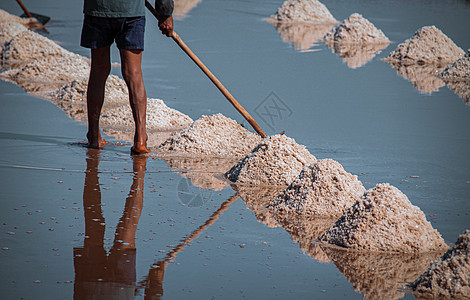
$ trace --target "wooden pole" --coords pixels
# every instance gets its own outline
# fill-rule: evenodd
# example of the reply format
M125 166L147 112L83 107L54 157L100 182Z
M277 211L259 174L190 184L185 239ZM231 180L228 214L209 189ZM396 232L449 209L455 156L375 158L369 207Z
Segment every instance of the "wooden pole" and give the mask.
M16 0L17 2L20 6L24 12L29 18L33 18L33 16L31 14L23 4L20 0Z
M257 123L251 116L238 102L222 84L213 74L202 62L191 50L182 40L177 33L173 31L171 37L178 45L198 66L209 78L216 86L222 93L230 103L234 106L236 110L242 114L244 118L248 121L253 128L262 138L268 137ZM156 11L150 3L146 0L145 5L154 16L158 19L158 15Z

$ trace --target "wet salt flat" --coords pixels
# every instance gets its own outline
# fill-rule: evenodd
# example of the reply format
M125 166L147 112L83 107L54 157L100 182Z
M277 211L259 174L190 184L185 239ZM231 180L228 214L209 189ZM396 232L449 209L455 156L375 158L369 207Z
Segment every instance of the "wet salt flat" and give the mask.
M85 137L86 127L70 118L52 103L26 94L19 86L0 81L1 190L0 197L0 289L5 299L85 299L87 294L119 292L124 297L142 299L145 295L166 298L247 298L382 299L415 298L411 293L396 289L403 286L402 281L414 281L437 255L349 255L310 243L333 221L296 219L292 220L270 215L259 203L275 196L275 191L234 188L208 172L229 168L236 162L224 160L195 161L180 159L131 158L128 144L116 143L99 152L86 150L80 143ZM270 135L282 132L306 147L318 159L331 158L341 163L346 171L357 175L367 189L385 181L399 188L421 210L447 243L454 243L461 232L470 228L470 133L470 106L439 79L417 69L395 69L381 60L422 26L435 25L465 51L469 47L470 3L466 1L322 1L339 22L356 12L368 19L392 41L388 47L369 57L347 57L352 51L336 51L308 35L296 45L285 30L278 33L275 26L262 20L275 12L283 1L184 1L174 29ZM167 105L195 119L219 112L249 126L176 45L169 39L153 31L157 24L148 14L143 68L148 97L163 99ZM81 1L62 2L51 0L24 4L32 11L52 16L47 36L68 50L89 57L88 50L79 47L81 19ZM117 265L125 266L124 276L99 271L93 265L115 270ZM1 8L18 16L21 10L13 3L2 3ZM134 229L136 254L125 248L133 243ZM120 62L117 50L113 48L113 61ZM120 76L119 68L114 66L112 73ZM122 244L122 250L117 251L113 243ZM120 219L126 230L118 227Z

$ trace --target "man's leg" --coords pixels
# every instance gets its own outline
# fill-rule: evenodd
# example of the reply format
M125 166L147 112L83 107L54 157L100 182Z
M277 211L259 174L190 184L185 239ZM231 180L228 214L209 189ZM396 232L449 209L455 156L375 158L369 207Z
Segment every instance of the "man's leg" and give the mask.
M100 148L104 146L106 142L102 138L100 132L99 123L101 111L104 101L106 81L110 72L111 65L110 62L110 46L99 48L91 50L91 68L87 92L88 127L88 131L87 135L88 141L88 146L91 148Z
M133 154L141 154L150 152L147 148L146 117L147 96L146 95L141 68L142 50L132 50L120 49L122 72L123 77L128 87L129 93L130 103L135 123L135 128L134 145L131 150Z

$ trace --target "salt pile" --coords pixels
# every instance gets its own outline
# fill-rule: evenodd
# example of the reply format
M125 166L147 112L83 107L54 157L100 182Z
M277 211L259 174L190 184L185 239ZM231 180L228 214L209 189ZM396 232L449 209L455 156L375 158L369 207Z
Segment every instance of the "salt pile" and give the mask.
M12 38L8 43L4 44L2 53L1 53L0 57L3 63L7 61L14 66L17 64L21 66L29 62L50 56L65 56L71 53L64 49L54 42L47 38L39 34L26 29Z
M278 10L275 15L271 16L267 21L278 22L301 22L319 24L334 24L338 22L332 15L325 5L320 2L316 0L286 0L281 6Z
M27 28L21 24L16 22L2 22L4 21L0 22L0 47L4 48L3 47L4 44L9 42L13 37L22 32L26 30L27 30ZM2 10L0 8L0 14Z
M54 91L35 93L36 96L45 98L53 102L61 108L74 120L86 120L86 114L81 110L86 110L86 97L88 78L81 78L83 79L73 80ZM105 99L103 109L103 113L129 103L129 99L127 86L122 79L114 75L110 75L107 80L105 88ZM39 82L34 84L39 86L44 83ZM77 110L82 111L82 113L77 113Z
M388 184L379 184L374 188L369 190L350 208L345 212L321 238L321 241L352 249L361 250L392 252L420 252L437 251L448 248L440 235L426 219L424 213L417 207L413 205L403 193L396 188Z
M358 13L354 13L347 19L343 21L343 23L337 25L329 32L325 35L324 40L327 45L332 45L336 43L354 43L359 44L363 43L380 44L389 44L390 41L381 30L376 28L373 24Z
M297 144L295 140L284 135L275 135L262 140L249 154L242 159L224 175L231 181L239 184L268 185L272 185L287 186L292 182L305 166L316 162L316 158L302 145Z
M297 178L290 184L288 188L270 203L269 207L277 212L286 213L293 213L303 215L337 216L342 214L350 207L363 195L366 190L356 176L345 171L341 164L331 159L318 160L315 164L305 167Z
M1 74L1 77L6 80L12 81L22 87L29 93L33 87L35 91L40 90L54 90L75 79L86 78L88 77L90 70L90 60L80 55L69 52L61 56L48 56L44 58L32 61L21 68L9 70ZM38 84L32 85L31 83L35 82Z
M333 52L339 55L350 68L357 68L362 66L372 59L384 49L387 47L390 41L381 30L377 29L372 23L359 14L355 13L341 23L336 26L324 36L323 40Z
M414 36L399 45L385 60L390 61L399 61L403 63L418 63L422 64L426 63L433 64L446 64L454 62L464 56L465 52L440 30L434 26L427 26L419 29L414 35Z
M12 15L5 11L1 9L0 10L0 23L9 22L13 22L28 26L28 27L33 28L37 26L37 20L33 18L23 18L13 15Z
M459 59L452 64L448 66L447 67L440 75L443 79L447 81L452 80L463 80L470 81L470 49L465 56Z
M258 135L250 132L235 121L220 114L208 116L203 116L185 129L172 135L169 139L162 144L159 148L163 153L174 155L204 155L220 157L241 157L250 151L261 139Z
M148 129L157 129L161 130L176 129L188 126L193 122L190 117L176 110L170 108L160 99L149 99L147 101L147 122L146 124ZM119 126L127 128L133 128L134 124L134 120L130 105L127 104L104 112L101 117L101 124L106 125Z
M467 230L460 235L454 247L447 251L442 257L431 264L428 270L423 273L420 277L410 284L411 288L415 291L417 298L454 299L470 299L470 230Z
M438 257L443 252L417 253L380 253L352 251L335 247L327 246L322 245L322 249L334 263L338 269L352 284L354 289L363 295L365 299L375 300L392 299L399 299L405 296L405 282L410 282L416 278L428 267L430 262Z

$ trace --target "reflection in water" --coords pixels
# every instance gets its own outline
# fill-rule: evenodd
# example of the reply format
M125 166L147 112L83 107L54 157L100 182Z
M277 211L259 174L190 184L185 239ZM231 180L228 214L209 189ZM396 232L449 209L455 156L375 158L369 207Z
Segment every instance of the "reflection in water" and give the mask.
M277 195L283 191L283 188L269 187L246 186L242 185L231 185L234 190L241 199L246 203L246 207L252 211L256 215L257 220L261 222L267 226L272 228L281 226L275 219L274 215L271 211L266 208L266 205L274 199Z
M89 149L87 153L87 166L83 196L83 203L85 219L85 238L83 247L74 248L74 262L75 274L74 299L133 299L136 285L136 259L135 236L143 205L143 196L144 180L147 156L133 156L133 164L134 178L125 205L123 213L116 228L114 243L108 253L104 246L105 222L102 212L101 195L98 171L100 151L95 149Z
M298 244L303 251L316 260L322 262L329 262L329 258L314 241L318 239L337 219L326 218L304 217L297 215L291 216L287 214L280 214L266 207L272 200L284 190L283 188L265 187L258 187L239 185L231 185L239 197L246 203L246 207L252 211L256 215L257 220L272 228L281 226L291 235L291 239Z
M218 178L223 178L223 174L231 168L237 161L237 159L211 158L194 157L174 158L168 158L162 157L171 168L176 169L176 172L182 176L189 179L193 185L199 188L217 191L221 190L228 186L228 183Z
M359 292L367 299L398 299L404 297L406 282L414 281L417 278L428 268L430 263L441 255L441 252L437 252L421 254L398 254L350 251L341 249L334 247L322 245L322 249L326 253L336 266L353 285L354 289Z
M464 100L467 105L470 105L470 80L453 80L449 81L446 81L446 83L447 87Z
M283 41L289 43L293 44L296 49L302 52L306 52L318 42L322 39L325 34L335 25L331 24L317 24L295 23L278 22L270 20L267 20L275 26Z
M314 259L320 262L329 262L330 259L324 252L317 242L317 240L336 220L336 218L327 218L307 216L304 217L296 215L280 214L276 214L275 218L281 225L291 236L292 240L298 244L302 250Z
M390 61L389 63L397 72L400 75L407 80L411 82L414 87L421 92L426 94L430 94L439 90L443 86L445 85L444 81L437 76L439 74L445 69L445 66L429 65L420 65L416 64L408 65Z
M233 196L221 204L218 210L213 213L206 222L182 240L180 244L171 250L163 260L155 263L150 267L149 272L145 279L136 284L136 253L135 236L143 205L143 190L147 156L133 156L133 182L126 200L123 213L116 228L114 243L110 250L106 251L104 244L105 222L102 212L101 195L98 169L100 157L100 150L89 149L87 153L87 166L83 196L83 202L85 218L85 233L84 246L74 249L75 282L74 289L74 299L133 299L140 289L145 289L145 299L160 299L163 294L163 281L166 266L187 246L222 215L238 197Z
M197 238L200 234L210 226L229 208L231 204L239 198L235 196L231 196L229 199L222 203L218 210L215 211L204 224L200 226L189 235L184 238L179 245L175 247L167 254L165 258L157 262L152 265L147 276L139 282L138 288L145 288L145 299L159 299L163 294L163 280L166 266L174 261L174 259L178 253L182 251L185 247L190 245L193 240Z
M186 15L186 14L200 3L202 0L174 0L174 8L173 15L176 19L180 20L187 16Z
M353 69L361 67L371 60L384 49L388 46L388 43L375 44L367 43L356 44L344 43L327 43L327 45L332 51L332 52L337 54L341 57L343 61L348 67Z

